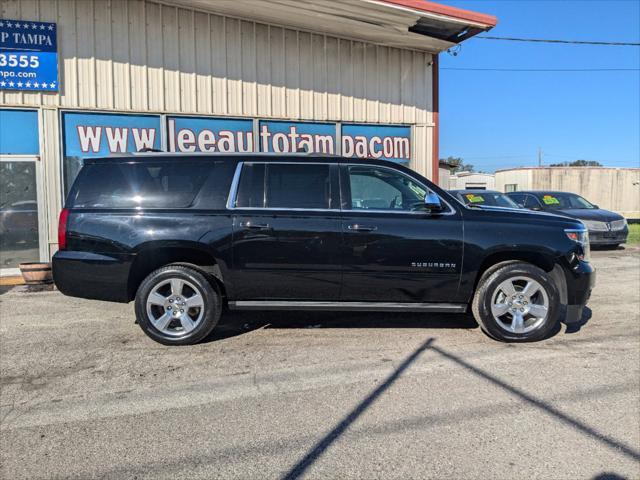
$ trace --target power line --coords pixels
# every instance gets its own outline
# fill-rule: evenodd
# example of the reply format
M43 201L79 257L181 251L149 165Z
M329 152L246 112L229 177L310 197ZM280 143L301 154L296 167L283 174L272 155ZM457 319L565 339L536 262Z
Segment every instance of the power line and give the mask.
M509 41L522 42L545 43L567 44L582 45L593 45L616 46L640 46L640 43L624 42L589 41L560 40L554 39L533 39L509 37L483 36L477 36L474 38L492 40Z
M475 71L491 71L514 72L611 72L634 71L640 71L640 68L590 68L568 69L553 69L517 68L469 68L447 67L441 67L441 70Z

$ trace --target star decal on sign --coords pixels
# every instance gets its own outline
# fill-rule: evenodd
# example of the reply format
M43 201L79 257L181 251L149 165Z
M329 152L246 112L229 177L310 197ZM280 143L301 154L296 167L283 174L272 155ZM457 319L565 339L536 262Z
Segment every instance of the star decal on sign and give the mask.
M0 83L0 87L1 85L2 87L6 86L6 82L5 81L1 81Z
M17 82L17 86L20 87L24 86L23 85L23 83L21 82Z
M33 84L35 88L39 88L40 84L38 82L34 82L34 84Z
M29 81L27 82L26 82L25 86L27 87L31 87L31 82Z
M54 29L53 25L49 25L48 29L50 30L50 31Z
M50 83L50 88L55 88L55 83Z
M10 81L9 84L10 87L13 87L14 86L14 82Z

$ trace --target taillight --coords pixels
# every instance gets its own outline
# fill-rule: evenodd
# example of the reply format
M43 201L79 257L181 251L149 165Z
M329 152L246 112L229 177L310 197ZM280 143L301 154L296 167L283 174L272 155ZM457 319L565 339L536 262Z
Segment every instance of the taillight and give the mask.
M67 242L67 226L68 220L69 210L63 208L60 213L59 219L58 232L58 248L65 251Z

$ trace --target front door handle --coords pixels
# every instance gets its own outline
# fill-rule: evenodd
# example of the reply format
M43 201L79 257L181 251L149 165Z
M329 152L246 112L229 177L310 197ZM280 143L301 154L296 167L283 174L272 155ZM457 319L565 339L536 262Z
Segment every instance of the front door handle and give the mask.
M369 232L377 230L377 226L373 226L358 224L352 224L347 227L349 230L363 232Z
M249 221L245 221L240 223L240 226L246 228L250 229L263 230L267 230L271 228L269 224L265 223L256 223Z

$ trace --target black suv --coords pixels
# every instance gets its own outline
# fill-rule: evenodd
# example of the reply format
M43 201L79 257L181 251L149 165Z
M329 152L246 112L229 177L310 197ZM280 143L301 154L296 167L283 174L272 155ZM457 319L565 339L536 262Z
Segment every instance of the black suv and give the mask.
M136 320L150 338L168 345L192 344L209 335L225 309L353 310L463 313L470 308L487 335L504 341L531 341L547 337L560 321L578 321L594 284L595 273L589 262L588 233L579 221L550 214L461 205L449 194L411 170L390 162L304 155L182 155L153 153L86 160L68 195L59 223L59 250L53 257L53 274L57 286L65 295L119 302L135 301Z

